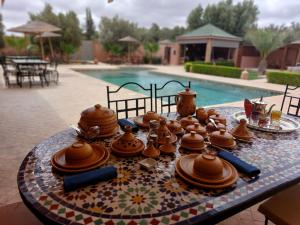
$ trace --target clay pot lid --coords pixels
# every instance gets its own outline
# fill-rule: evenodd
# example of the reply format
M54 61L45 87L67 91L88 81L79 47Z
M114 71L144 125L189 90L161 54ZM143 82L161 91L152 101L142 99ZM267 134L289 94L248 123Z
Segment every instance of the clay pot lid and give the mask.
M124 130L125 132L124 134L118 137L114 140L112 142L112 149L113 149L120 152L138 152L143 150L145 146L144 143L133 135L131 126L125 126Z
M196 133L195 131L191 131L191 132L184 135L183 136L181 140L181 147L188 149L201 150L205 148L204 139L201 135Z
M226 130L226 126L218 121L219 120L215 120L215 125L216 123L217 127L214 126L212 122L210 122L206 125L206 129L209 133L210 132L216 131L222 129Z
M81 120L88 121L97 121L105 119L105 118L114 117L116 116L113 110L110 109L102 106L100 104L96 104L96 105L87 109L83 111L82 110L81 116Z
M226 118L222 116L219 114L214 114L208 117L214 120L214 121L218 121L223 124L226 125Z
M148 111L143 117L143 122L145 123L149 123L151 119L152 120L159 120L161 118L156 112L152 111Z
M214 155L205 153L204 154L200 154L194 159L193 166L194 172L199 176L204 178L213 179L218 179L223 178L223 171L224 167L223 163L220 158Z
M190 95L195 96L196 96L196 92L195 92L189 89L191 88L187 87L186 86L185 91L179 92L178 95L187 95L192 96Z
M171 120L167 122L167 126L169 130L173 133L177 133L182 132L182 127L180 123L178 121L174 120Z
M209 118L210 116L218 114L218 112L214 109L208 109L207 112Z
M222 129L221 130L212 132L210 135L210 138L209 138L212 145L215 145L223 147L231 147L235 145L235 142L233 136L229 133L225 131L227 130Z
M153 142L154 141L150 139L147 146L143 152L141 153L145 156L151 158L155 158L159 157L160 153L160 150L154 147Z
M173 134L168 128L166 124L166 119L161 119L160 122L160 124L157 130L158 142L159 144L163 144L166 143L166 137L170 136L171 138L171 143L172 143L176 142L177 138L176 135Z
M105 155L105 148L102 146L95 145L91 146L90 144L83 142L76 142L72 144L72 145L65 148L56 153L53 157L54 162L59 166L63 168L71 168L76 169L88 167L92 165L101 161Z
M172 153L176 152L176 145L175 147L172 143L171 145L171 138L172 137L168 136L166 138L166 143L160 146L159 149L161 152L165 153L169 154L167 153Z
M191 125L192 124L200 122L195 118L193 116L189 115L190 116L185 117L180 120L180 124L183 125L181 126L185 128L187 125Z
M254 137L254 134L250 131L249 130L247 127L247 121L245 119L241 119L239 124L234 128L231 130L231 134L235 137L248 140Z
M189 125L185 128L187 132L195 131L197 133L205 137L206 135L207 137L207 133L206 130L202 125L201 127L200 123L195 123L191 125Z

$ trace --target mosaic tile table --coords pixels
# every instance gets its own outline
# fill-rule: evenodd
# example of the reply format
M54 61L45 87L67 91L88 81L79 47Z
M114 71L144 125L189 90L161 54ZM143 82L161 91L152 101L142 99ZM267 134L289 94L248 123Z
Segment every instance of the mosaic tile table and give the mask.
M85 187L69 193L64 193L62 186L62 177L51 170L50 159L53 153L70 144L76 140L75 131L68 129L53 136L36 146L25 158L18 173L18 185L20 193L26 205L42 220L48 224L105 224L109 225L142 224L171 224L178 223L182 224L201 223L206 224L222 220L268 197L278 191L300 181L300 139L298 131L287 134L274 134L254 131L257 137L253 144L239 143L234 153L244 160L260 168L262 172L258 179L252 180L240 178L235 186L226 190L211 191L199 189L189 185L175 175L174 168L175 161L182 153L178 152L173 156L160 156L157 168L150 171L141 170L137 163L143 157L137 157L128 159L118 158L112 155L107 165L115 165L118 169L118 177L112 180ZM236 124L231 117L232 113L242 109L239 108L226 107L217 109L229 120L229 129ZM139 137L145 138L146 133L139 131Z

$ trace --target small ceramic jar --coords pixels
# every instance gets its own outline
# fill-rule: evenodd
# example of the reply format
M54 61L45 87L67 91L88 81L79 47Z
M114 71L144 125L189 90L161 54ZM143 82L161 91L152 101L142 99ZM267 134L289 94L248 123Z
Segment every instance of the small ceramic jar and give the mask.
M205 124L208 118L208 115L205 109L203 108L198 108L196 111L196 117L199 121L199 122L204 124L204 122Z
M192 125L192 124L200 122L197 120L197 119L190 115L189 116L182 118L180 121L181 126L185 129L188 125Z

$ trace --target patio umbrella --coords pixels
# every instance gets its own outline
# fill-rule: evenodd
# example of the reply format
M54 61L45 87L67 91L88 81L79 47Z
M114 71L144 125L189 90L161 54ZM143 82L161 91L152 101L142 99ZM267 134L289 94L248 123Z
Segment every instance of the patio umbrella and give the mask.
M16 27L8 29L8 31L15 32L16 32L32 35L41 35L46 32L51 32L60 31L60 28L57 27L48 23L40 21L30 21L23 25ZM41 53L43 59L44 57L44 53L43 42L42 38L39 39L41 49Z
M39 36L37 37L42 38L48 38L48 41L50 48L52 59L54 55L53 48L51 40L51 38L58 37L62 36L61 35L56 33L50 32L45 32Z
M129 43L128 44L128 60L130 63L130 45L135 43L139 43L139 41L134 38L130 36L127 36L118 40L121 42Z

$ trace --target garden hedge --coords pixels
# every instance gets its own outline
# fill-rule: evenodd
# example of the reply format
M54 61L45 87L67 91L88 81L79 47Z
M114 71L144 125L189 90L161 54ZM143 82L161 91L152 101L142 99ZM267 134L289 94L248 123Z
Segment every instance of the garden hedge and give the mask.
M269 71L271 72L267 72L267 79L269 83L282 84L289 84L295 86L300 86L300 73L292 72L274 71Z
M220 66L213 65L197 64L192 64L191 67L191 71L195 73L198 73L210 75L220 76L224 77L237 78L239 79L241 75L241 69L236 67Z

